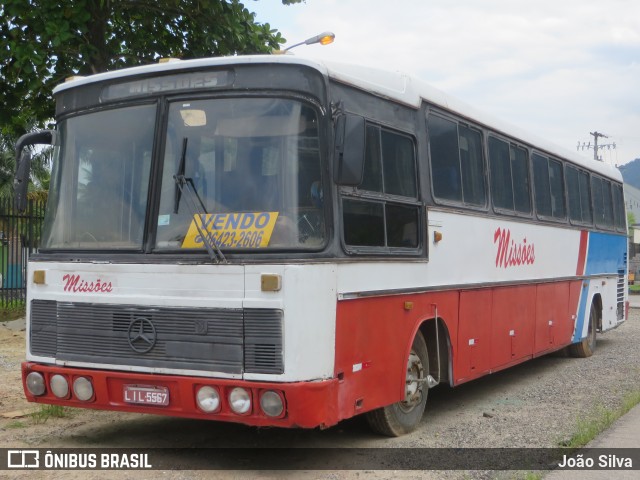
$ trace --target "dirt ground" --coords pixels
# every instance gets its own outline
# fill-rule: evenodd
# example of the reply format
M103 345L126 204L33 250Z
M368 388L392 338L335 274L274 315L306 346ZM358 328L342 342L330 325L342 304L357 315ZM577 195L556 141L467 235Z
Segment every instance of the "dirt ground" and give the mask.
M578 419L591 417L601 408L617 408L628 393L640 391L640 310L634 308L629 320L618 329L599 336L596 353L588 359L561 358L557 356L546 356L455 388L440 386L430 391L427 411L419 430L400 438L390 439L373 435L362 418L354 418L327 430L258 429L240 425L198 421L157 416L75 409L68 409L65 416L38 420L29 413L42 411L40 406L26 402L21 385L20 366L25 354L25 332L19 321L0 323L0 448L184 448L255 447L306 448L349 447L365 448L554 447L574 434ZM496 474L489 472L430 472L411 470L411 464L407 470L392 471L252 471L178 470L135 472L93 471L51 471L34 473L25 471L0 471L0 478L102 479L111 478L135 479L144 478L180 479L187 478L207 479L264 478L354 479L375 478L505 478L515 478L511 472ZM179 452L172 454L177 465L184 464Z

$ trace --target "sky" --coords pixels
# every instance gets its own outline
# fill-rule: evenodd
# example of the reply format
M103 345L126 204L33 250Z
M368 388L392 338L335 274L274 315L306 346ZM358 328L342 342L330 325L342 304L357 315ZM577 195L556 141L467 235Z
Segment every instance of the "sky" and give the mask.
M609 137L598 139L600 144L617 146L598 150L605 163L621 165L640 157L640 0L309 0L297 5L285 6L278 0L244 0L245 7L256 13L256 20L279 30L287 40L285 47L327 30L336 33L335 43L328 45L301 46L292 51L299 56L365 65L411 74L483 111L574 152L593 158L593 138L589 132L601 132ZM590 143L591 149L578 150L576 146Z

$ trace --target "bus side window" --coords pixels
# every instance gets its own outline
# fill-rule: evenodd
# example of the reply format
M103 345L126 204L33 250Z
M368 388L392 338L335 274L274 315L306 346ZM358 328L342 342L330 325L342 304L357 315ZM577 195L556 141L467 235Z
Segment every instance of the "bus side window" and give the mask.
M491 179L491 193L494 207L504 211L509 214L531 214L531 208L529 174L527 150L492 136L489 139L489 160Z
M571 221L586 224L592 223L591 198L589 184L589 177L588 173L567 164L566 171L566 186L568 195L569 209L569 216Z
M429 140L430 147L433 190L434 196L443 200L462 201L462 187L459 160L459 153L457 129L456 123L438 116L430 115L428 120Z
M434 115L428 115L428 126L433 194L438 200L453 201L475 206L484 206L486 202L485 171L482 149L482 136L480 132L468 126Z
M357 188L358 192L357 198L349 198L348 191L343 191L343 199L342 203L344 240L346 245L357 247L371 247L404 248L416 249L419 245L419 218L420 206L418 202L417 169L414 141L410 136L382 128L373 124L368 124L366 130L365 159L363 181Z

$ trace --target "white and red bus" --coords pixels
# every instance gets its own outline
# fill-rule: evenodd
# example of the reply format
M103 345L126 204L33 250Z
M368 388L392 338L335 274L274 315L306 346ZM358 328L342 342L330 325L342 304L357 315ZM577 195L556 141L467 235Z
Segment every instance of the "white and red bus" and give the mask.
M590 356L598 333L617 327L626 319L627 238L621 175L614 169L564 151L493 120L408 76L282 55L221 58L169 62L74 79L55 88L57 129L22 137L16 151L37 143L53 143L56 152L41 247L28 266L27 357L22 367L26 398L32 402L284 427L327 427L364 412L375 430L392 436L414 430L423 416L429 389L443 382L453 386L563 348L576 356ZM16 182L24 187L29 155L22 156Z

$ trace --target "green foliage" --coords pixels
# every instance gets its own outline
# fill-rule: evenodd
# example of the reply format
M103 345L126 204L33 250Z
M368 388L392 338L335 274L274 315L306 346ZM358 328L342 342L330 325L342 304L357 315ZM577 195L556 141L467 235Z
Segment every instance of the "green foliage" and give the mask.
M635 406L640 403L640 390L631 392L624 397L620 406L614 409L604 407L600 405L596 406L592 412L585 417L578 419L575 433L570 439L559 442L559 447L580 448L584 446L592 440L599 434L610 427L616 420L628 412Z
M26 312L26 306L24 300L11 300L8 304L4 305L0 309L0 320L2 322L16 319L24 317Z
M196 58L210 56L256 53L267 53L286 41L271 25L255 23L255 15L237 0L4 0L0 5L0 76L4 85L0 95L0 117L4 120L0 127L0 133L16 137L25 132L30 119L37 119L41 126L54 117L54 106L51 96L52 88L71 75L85 75L155 62L162 57ZM302 0L282 0L283 4L298 3Z
M70 414L70 410L66 407L61 406L57 405L41 405L38 411L32 413L31 416L33 423L38 424L44 423L50 418L59 418L68 417Z
M50 178L50 169L52 152L52 148L47 148L43 149L31 149L32 158L30 176L29 197L33 199L42 199L42 195L46 195L48 191ZM14 146L18 138L7 134L0 133L0 197L8 197L13 195L13 181L16 168L16 162ZM26 131L33 131L38 129L36 122L30 120L26 126Z
M7 424L5 428L10 429L17 429L26 428L27 426L24 422L20 421L14 421L8 424Z

